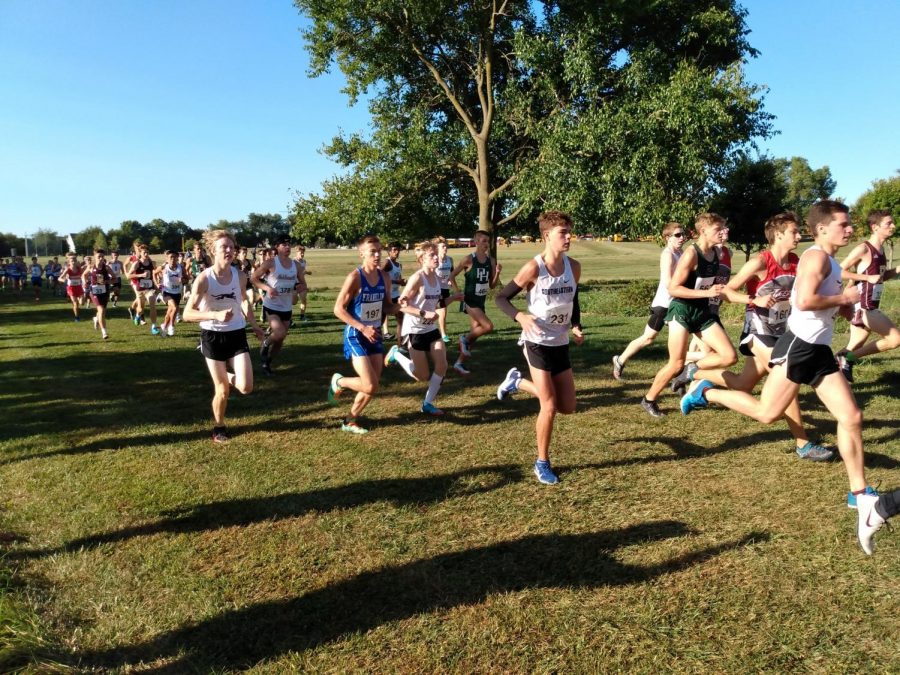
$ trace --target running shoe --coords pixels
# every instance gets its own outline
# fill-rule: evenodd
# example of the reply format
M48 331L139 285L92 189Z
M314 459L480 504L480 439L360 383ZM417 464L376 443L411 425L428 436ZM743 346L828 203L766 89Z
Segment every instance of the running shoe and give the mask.
M700 380L697 385L682 397L680 404L680 408L683 415L687 415L694 410L708 407L708 403L705 396L706 391L714 387L713 383L708 380Z
M393 345L389 350L384 358L384 362L385 366L392 365L397 362L396 356L400 349L398 345Z
M117 308L117 300L113 300L112 302L112 306L115 308Z
M300 320L300 321L304 323L308 323L310 320L309 318L304 315L301 315Z
M74 317L74 322L80 322L80 318L77 316Z
M851 509L857 509L858 499L859 495L854 495L850 490L847 497L847 507ZM879 494L875 489L870 486L866 486L865 490L864 495L873 496L877 497Z
M343 422L341 428L342 431L360 435L368 433L368 430L358 425L355 420L348 420Z
M167 335L171 337L175 335L175 330L173 325L169 325L168 329L167 330Z
M461 335L459 338L459 344L460 352L465 356L471 356L471 353L468 341L465 335Z
M139 326L140 324L140 317L137 315L133 315L132 320L132 321L135 326Z
M334 373L329 386L327 399L329 403L336 404L336 400L343 392L342 388L337 384L342 377L341 373Z
M521 372L515 367L509 370L504 379L498 387L496 395L498 400L502 401L508 397L519 391L519 384L522 378Z
M554 485L558 483L559 479L552 469L549 461L536 460L534 467L534 472L539 482L548 485Z
M264 373L268 376L272 376L273 374L270 360L266 359L261 362L261 368Z
M867 494L860 494L858 498L858 539L861 547L866 555L871 555L874 551L875 546L873 538L875 534L881 527L885 523L885 519L878 513L875 507L879 500L878 496Z
M154 323L151 327L150 331L152 335L160 335L161 333L160 329Z
M429 415L436 416L444 416L444 411L438 408L431 403L426 401L422 404L421 408L421 412Z
M224 443L230 440L230 438L227 433L224 427L220 428L214 428L212 434L212 438L213 442L218 443Z
M829 461L834 458L834 451L814 443L808 440L804 446L795 449L797 454L801 459L807 459L814 462Z
M640 404L645 411L653 417L662 417L666 415L660 410L656 401L650 401L643 397Z
M676 393L681 389L685 389L693 380L693 375L699 369L695 362L690 362L685 365L681 373L672 380L671 385L671 391Z
M92 322L94 330L97 330L99 327L98 320L97 316L93 317Z
M385 332L382 337L383 341L387 341L394 340L396 336L389 332Z
M146 325L147 322L146 321L142 315L140 315L139 318L139 325L143 326Z
M463 376L467 376L472 373L467 369L464 366L461 362L458 361L452 365L453 369L459 374Z
M614 355L612 358L613 369L612 373L614 380L621 380L623 372L624 372L625 364L621 363L618 355Z
M106 330L102 330L104 331L101 331L102 338L103 340L107 340L109 337L108 333Z
M264 339L262 343L259 351L260 357L264 362L268 360L270 351L270 345L268 339Z
M442 336L442 340L445 344L449 344L450 342L450 338L448 335L444 335Z
M853 372L854 362L848 352L838 353L837 358L838 365L841 372L849 383L854 383Z
M182 321L182 317L180 313L177 313L175 317L175 321L176 323L180 323Z

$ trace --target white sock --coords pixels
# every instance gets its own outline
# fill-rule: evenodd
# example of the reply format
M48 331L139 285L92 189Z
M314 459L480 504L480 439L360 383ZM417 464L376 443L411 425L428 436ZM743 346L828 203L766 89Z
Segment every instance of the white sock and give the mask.
M397 351L393 356L396 361L411 378L415 379L414 373L415 367L410 357L406 356L401 352Z
M426 403L433 403L439 391L441 385L444 378L441 376L433 373L430 378L426 395L424 399Z

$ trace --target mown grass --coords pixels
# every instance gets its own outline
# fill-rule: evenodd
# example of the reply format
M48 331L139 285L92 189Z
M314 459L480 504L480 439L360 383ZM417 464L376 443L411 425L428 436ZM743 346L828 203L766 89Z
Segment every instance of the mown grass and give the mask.
M498 332L478 343L469 380L448 376L438 402L448 413L443 420L423 419L417 411L424 388L391 370L366 416L372 433L358 438L336 430L347 403L331 408L323 399L330 373L347 367L340 353L340 328L330 314L333 290L313 294L312 321L290 336L273 379L258 379L256 392L230 400L231 443L220 447L208 442L210 383L195 349L197 328L181 324L176 338L156 339L122 320L124 309L113 310L110 342L100 342L87 320L74 325L61 301L39 305L0 296L0 358L7 386L0 391L0 475L3 487L3 540L2 669L182 672L187 671L463 672L656 671L696 672L897 670L900 639L897 617L900 544L889 532L879 534L877 556L867 559L855 545L855 513L845 508L846 480L841 464L815 465L797 460L784 425L765 427L723 410L676 416L674 397L662 399L668 417L653 421L636 404L665 355L659 343L632 360L621 383L609 378L609 359L643 328L642 317L621 317L622 287L595 286L586 323L588 342L573 352L580 411L557 422L552 455L564 482L553 489L538 485L531 474L535 402L524 395L501 405L493 392L508 367L523 364L513 324L493 310ZM865 413L869 479L899 486L897 356L889 353L858 366L854 390ZM619 270L618 278L652 277L659 251L649 244L579 243L588 281ZM810 391L801 400L814 436L834 442L834 424ZM332 283L311 254L312 285L334 288ZM890 287L886 307L896 321L900 307L896 287ZM630 265L622 269L607 247L623 252ZM460 333L464 317L451 313L451 333Z

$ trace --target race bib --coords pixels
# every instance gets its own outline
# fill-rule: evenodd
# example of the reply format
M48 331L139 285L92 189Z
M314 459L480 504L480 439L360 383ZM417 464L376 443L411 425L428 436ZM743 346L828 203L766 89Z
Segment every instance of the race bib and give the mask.
M566 326L570 323L573 303L568 303L547 309L542 318L546 324L558 326Z
M83 281L79 278L70 278L68 279L67 280L67 285L72 286L81 286Z
M153 288L153 283L152 279L139 279L139 288L144 289L149 289Z
M475 288L475 296L487 296L489 289L489 283L476 283Z
M787 319L790 312L790 304L789 300L786 300L775 303L768 311L768 323L772 325L777 325L785 322Z
M286 295L292 293L294 289L293 286L281 286L276 288L279 295Z
M181 294L183 286L179 283L180 284L172 284L166 291L171 294Z
M361 304L360 311L360 319L364 322L380 322L381 320L383 303L380 300L375 302L366 302Z
M872 288L872 300L875 302L879 302L881 298L883 291L883 284L879 283L880 284L875 284Z
M107 289L106 285L102 284L95 284L91 286L91 293L94 295L100 295L105 294Z

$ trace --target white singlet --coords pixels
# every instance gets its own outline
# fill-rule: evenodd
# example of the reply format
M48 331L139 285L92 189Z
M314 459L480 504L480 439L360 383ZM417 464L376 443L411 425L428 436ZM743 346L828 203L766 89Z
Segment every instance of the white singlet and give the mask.
M409 306L426 311L435 311L441 296L441 288L440 281L435 274L431 283L424 272L418 272L421 281L421 285L415 297L409 299ZM424 334L435 330L435 319L426 319L416 315L405 314L402 324L401 335L416 334Z
M519 342L525 341L546 346L560 346L568 343L576 286L576 282L567 256L563 255L564 268L561 276L552 276L546 266L540 253L534 259L538 266L538 277L531 289L527 292L528 313L535 317L537 325L542 331L541 335L529 335L523 330Z
M263 306L271 310L282 312L292 312L292 295L298 280L296 265L292 258L289 262L289 267L282 266L278 256L275 256L273 268L265 275L264 282L277 290L278 296L272 297L267 293L263 299Z
M668 308L671 302L672 298L668 291L668 284L663 281L661 276L658 285L657 290L651 303L651 307L661 307ZM670 275L674 270L682 254L682 250L670 251L673 260Z
M790 301L792 308L787 320L787 327L794 335L808 343L826 345L830 347L832 341L834 321L838 308L834 307L817 310L800 310L796 305L797 282L792 289ZM842 291L841 280L842 269L833 256L828 256L831 269L828 276L823 280L816 291L817 295L828 296L841 295ZM800 259L813 251L822 251L821 247L814 245L804 252Z
M199 323L201 329L222 332L237 330L246 327L246 321L241 305L244 290L239 287L239 274L233 267L228 266L222 275L230 275L230 280L223 284L216 280L213 268L207 268L200 274L205 276L207 284L207 293L199 299L198 308L202 312L232 309L232 316L228 321L222 322L215 320L204 320Z

